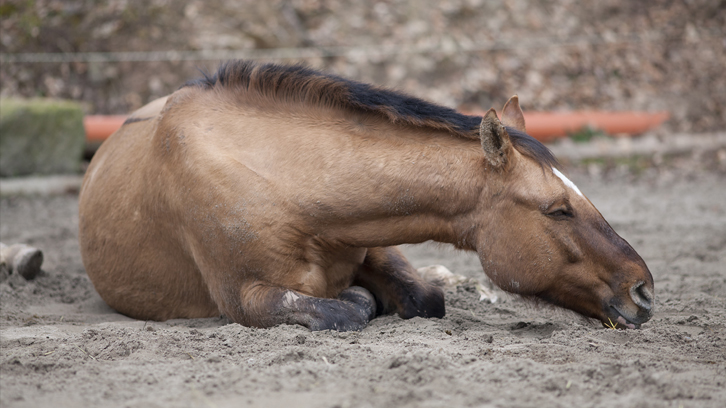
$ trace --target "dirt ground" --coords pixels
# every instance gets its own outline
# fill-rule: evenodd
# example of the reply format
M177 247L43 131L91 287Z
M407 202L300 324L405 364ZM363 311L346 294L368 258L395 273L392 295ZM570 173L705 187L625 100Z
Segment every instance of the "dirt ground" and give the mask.
M600 162L571 167L572 178L622 236L644 257L655 279L657 309L654 318L639 330L612 330L568 312L532 304L498 291L500 299L496 304L480 303L471 286L448 290L446 318L403 320L395 316L378 317L363 332L311 332L297 325L253 330L220 318L152 322L132 320L113 311L98 297L84 271L77 242L77 196L2 198L0 240L5 243L25 242L45 250L44 272L32 282L15 275L0 277L0 346L0 405L4 407L67 407L90 406L119 407L423 407L448 406L547 407L726 407L726 179L720 171L680 171L677 166L633 171L632 167L615 166L610 171ZM415 266L441 263L458 273L485 279L476 258L438 245L428 244L404 248Z

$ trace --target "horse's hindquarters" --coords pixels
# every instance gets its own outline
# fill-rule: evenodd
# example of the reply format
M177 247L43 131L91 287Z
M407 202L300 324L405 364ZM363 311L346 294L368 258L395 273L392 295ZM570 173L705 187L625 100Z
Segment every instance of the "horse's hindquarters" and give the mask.
M84 266L96 290L111 307L128 316L140 319L164 320L171 318L216 316L219 312L191 257L180 244L181 238L168 217L173 217L157 187L156 181L162 181L149 153L151 121L126 124L104 144L95 155L87 171L79 199L79 240Z

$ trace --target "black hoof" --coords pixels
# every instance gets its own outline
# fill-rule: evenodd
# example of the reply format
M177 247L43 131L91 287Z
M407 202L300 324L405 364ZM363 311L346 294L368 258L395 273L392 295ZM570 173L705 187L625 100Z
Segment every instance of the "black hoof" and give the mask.
M362 314L368 322L376 316L376 310L377 308L375 299L371 292L364 288L359 286L352 286L342 291L338 297L341 300L352 303L362 308Z
M406 319L415 317L434 318L442 318L446 315L445 308L444 294L440 287L432 285L427 288L422 287L420 291L412 291L406 300L404 308L399 314L401 318Z

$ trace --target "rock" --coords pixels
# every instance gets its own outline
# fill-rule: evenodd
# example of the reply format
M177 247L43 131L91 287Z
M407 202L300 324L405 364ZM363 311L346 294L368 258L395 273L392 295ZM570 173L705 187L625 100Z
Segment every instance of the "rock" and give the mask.
M43 253L39 249L23 244L17 244L9 246L0 243L0 267L3 273L11 274L15 272L21 275L27 280L31 280L35 278L40 271L43 261Z
M494 304L499 298L494 291L488 288L476 279L453 273L449 269L442 265L430 265L430 266L418 268L417 271L422 278L428 282L443 287L454 288L468 284L472 285L480 297L480 301L487 301Z
M79 104L71 101L43 99L0 99L0 176L6 177L33 174L45 174L74 173L79 171L85 142L85 133L83 125L83 110Z

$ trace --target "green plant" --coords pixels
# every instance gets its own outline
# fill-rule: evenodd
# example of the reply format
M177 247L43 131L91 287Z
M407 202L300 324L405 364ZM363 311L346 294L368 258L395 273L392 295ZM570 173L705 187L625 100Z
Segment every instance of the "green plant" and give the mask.
M576 142L587 142L591 140L596 137L605 137L608 135L601 130L592 127L588 125L586 125L576 131L569 133L569 137Z

